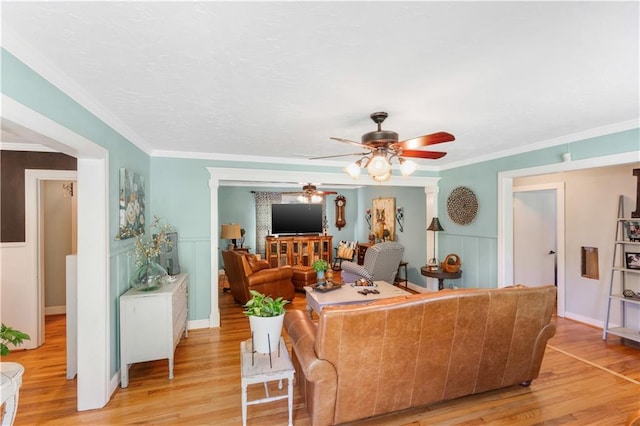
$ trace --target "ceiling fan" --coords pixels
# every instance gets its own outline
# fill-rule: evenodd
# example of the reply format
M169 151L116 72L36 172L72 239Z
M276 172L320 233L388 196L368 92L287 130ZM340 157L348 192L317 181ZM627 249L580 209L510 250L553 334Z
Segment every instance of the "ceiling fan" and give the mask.
M388 116L387 112L374 112L369 116L378 126L376 131L365 133L361 138L361 142L341 138L331 137L330 139L359 147L368 150L363 152L319 157L315 157L311 159L332 158L351 155L360 155L361 159L348 165L344 170L355 179L359 177L361 167L365 167L372 178L379 182L387 181L391 176L391 161L394 157L398 159L403 176L408 176L416 170L417 164L411 160L407 160L403 157L408 157L428 159L438 159L445 156L447 152L433 151L425 151L417 149L422 147L456 140L452 134L445 132L439 132L410 139L399 141L398 133L388 130L382 130L381 125Z
M319 191L316 186L310 183L303 186L302 191L286 192L281 193L284 194L297 194L299 195L298 199L302 202L321 202L325 195L334 194L338 193L334 191Z

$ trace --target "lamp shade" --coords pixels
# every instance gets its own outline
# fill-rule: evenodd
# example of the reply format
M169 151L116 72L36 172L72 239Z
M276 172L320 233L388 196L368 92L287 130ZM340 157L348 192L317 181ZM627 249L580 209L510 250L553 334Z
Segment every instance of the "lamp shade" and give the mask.
M444 230L441 225L438 218L437 217L433 217L431 222L427 229L427 230L434 231L444 231Z
M220 239L237 239L241 238L241 233L240 229L241 229L239 224L221 224L221 234Z

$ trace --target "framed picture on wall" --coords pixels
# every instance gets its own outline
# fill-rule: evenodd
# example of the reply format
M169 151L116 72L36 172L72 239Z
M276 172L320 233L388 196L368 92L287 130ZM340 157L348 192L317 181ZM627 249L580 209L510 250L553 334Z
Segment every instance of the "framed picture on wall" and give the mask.
M373 200L372 211L372 222L373 232L377 240L382 241L395 241L395 198L390 197L388 198L378 198Z
M125 239L144 233L145 207L145 196L144 177L132 171L121 167L120 172L119 205L119 239Z
M178 238L176 232L171 232L166 234L166 237L170 244L162 244L159 256L159 264L166 270L169 275L176 275L180 273L180 267L178 255Z

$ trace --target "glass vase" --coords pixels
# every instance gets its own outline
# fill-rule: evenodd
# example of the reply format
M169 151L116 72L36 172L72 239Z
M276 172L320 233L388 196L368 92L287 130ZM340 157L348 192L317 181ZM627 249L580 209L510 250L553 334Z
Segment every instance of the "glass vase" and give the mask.
M153 260L150 260L139 266L135 271L130 280L131 287L140 291L151 291L159 289L163 284L168 274L165 269Z

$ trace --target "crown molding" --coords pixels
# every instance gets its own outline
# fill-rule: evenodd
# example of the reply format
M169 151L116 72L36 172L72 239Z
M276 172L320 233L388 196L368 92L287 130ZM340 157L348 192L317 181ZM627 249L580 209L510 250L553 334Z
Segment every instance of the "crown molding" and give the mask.
M564 144L567 144L588 139L640 128L640 118L611 124L559 137L541 141L521 147L502 151L470 159L449 164L444 166L440 166L437 171L442 171L484 162L514 155L526 153Z

